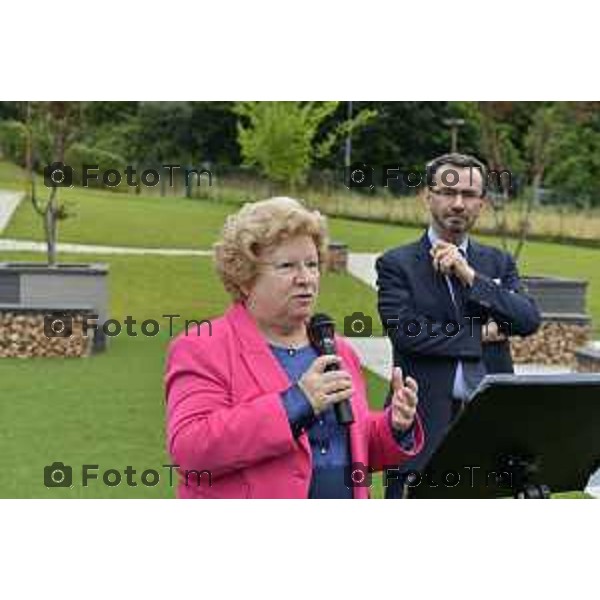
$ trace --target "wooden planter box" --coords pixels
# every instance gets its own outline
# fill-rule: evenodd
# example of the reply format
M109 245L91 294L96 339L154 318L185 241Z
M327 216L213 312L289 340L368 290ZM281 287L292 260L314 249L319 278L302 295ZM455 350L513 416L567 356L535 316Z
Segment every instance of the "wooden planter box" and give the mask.
M40 312L45 311L66 311L83 308L86 312L91 311L98 316L98 331L94 337L93 352L106 350L107 341L102 331L102 325L108 318L108 264L60 264L52 268L44 263L0 263L0 304L5 312L14 310L15 314L36 309Z
M586 310L587 281L552 277L522 277L521 281L527 294L534 298L542 315L542 324L537 333L526 338L513 337L510 342L514 363L523 363L532 362L551 365L562 365L575 366L575 356L578 349L586 345L591 335L591 319Z
M583 280L578 280L553 277L522 277L521 281L527 293L535 299L542 314L559 316L563 315L588 319L586 312L586 297L588 282Z

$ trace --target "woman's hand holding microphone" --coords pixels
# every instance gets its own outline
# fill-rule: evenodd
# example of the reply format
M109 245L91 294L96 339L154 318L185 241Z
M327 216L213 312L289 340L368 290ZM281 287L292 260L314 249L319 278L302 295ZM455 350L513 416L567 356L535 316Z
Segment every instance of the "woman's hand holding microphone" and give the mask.
M322 355L316 359L309 368L299 380L298 385L309 401L315 414L318 415L329 407L345 400L349 400L354 392L351 376L348 372L341 369L326 372L327 367L332 364L340 365L340 358L335 355ZM393 393L391 401L391 422L394 429L400 431L407 431L412 425L415 418L418 400L418 385L412 377L403 378L402 371L399 367L394 367L392 375L392 383Z
M318 415L328 408L342 401L350 399L354 391L351 376L345 370L324 371L328 366L334 364L340 365L340 358L335 355L322 355L317 358L299 380L298 385L309 401L315 414Z

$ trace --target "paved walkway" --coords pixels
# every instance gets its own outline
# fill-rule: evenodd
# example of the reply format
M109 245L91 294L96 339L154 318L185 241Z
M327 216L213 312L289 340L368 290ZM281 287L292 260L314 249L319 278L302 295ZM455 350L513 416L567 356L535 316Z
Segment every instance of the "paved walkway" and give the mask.
M385 378L389 379L391 375L392 363L392 350L389 338L377 337L357 337L351 339L351 343L358 353L363 364L372 371ZM542 375L553 374L563 374L573 372L568 366L551 366L536 364L517 364L515 367L515 374L525 374L529 375L536 374Z
M82 254L106 254L129 255L150 255L173 256L210 256L213 254L211 250L195 250L159 248L120 247L97 245L58 243L57 248L59 252ZM0 239L0 251L46 252L47 247L45 242L39 242L22 240Z
M4 191L0 190L0 233L6 228L14 212L23 198L24 194L22 193L10 191Z
M355 277L361 280L372 288L376 288L376 275L375 264L378 254L366 253L349 253L348 260L348 271Z
M585 491L590 494L596 497L596 498L600 498L600 470L593 474L588 483L588 485Z

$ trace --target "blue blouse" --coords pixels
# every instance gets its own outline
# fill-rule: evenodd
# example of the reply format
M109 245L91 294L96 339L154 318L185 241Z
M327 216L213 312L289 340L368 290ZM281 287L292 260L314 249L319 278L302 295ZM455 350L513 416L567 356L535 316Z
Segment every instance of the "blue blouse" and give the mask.
M352 499L353 491L348 479L351 462L348 428L338 424L333 406L328 408L316 416L309 401L296 383L308 369L318 355L314 348L309 345L296 349L289 349L271 345L272 351L293 384L282 396L282 401L286 410L292 431L296 438L305 430L308 436L312 453L313 470L308 498L336 498ZM413 432L412 428L405 432L394 432L394 436L403 449L409 449L413 443Z

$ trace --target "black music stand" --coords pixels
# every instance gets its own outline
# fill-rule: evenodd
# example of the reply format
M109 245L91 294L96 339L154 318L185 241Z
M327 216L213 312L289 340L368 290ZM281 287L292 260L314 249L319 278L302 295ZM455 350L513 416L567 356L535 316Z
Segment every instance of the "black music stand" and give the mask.
M434 455L421 473L410 473L408 480L408 496L412 498L546 498L557 492L583 490L590 476L600 465L600 374L529 375L496 374L486 376Z

